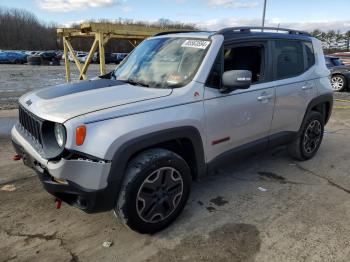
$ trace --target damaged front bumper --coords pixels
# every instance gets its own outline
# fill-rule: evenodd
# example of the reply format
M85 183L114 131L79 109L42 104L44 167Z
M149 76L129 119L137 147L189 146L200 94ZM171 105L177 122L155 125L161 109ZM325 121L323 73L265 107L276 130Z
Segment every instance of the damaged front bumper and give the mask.
M69 204L79 208L89 213L111 210L114 206L115 197L112 183L107 183L108 175L110 171L111 165L110 161L91 159L84 157L78 157L71 159L62 158L56 161L50 161L41 157L26 139L18 131L15 126L11 132L12 138L12 142L17 154L23 159L23 163L36 171L45 189L57 198Z

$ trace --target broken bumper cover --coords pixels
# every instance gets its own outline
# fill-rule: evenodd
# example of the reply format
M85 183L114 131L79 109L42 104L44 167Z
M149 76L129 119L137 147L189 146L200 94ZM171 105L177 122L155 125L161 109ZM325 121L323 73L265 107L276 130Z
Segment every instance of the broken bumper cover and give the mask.
M345 87L350 88L350 72L349 71L347 72L343 72L342 75L346 78L347 82L346 80L347 83L347 86Z
M45 190L57 198L63 201L88 213L92 213L108 211L114 208L114 196L111 186L101 190L87 190L72 182L68 181L68 184L61 184L54 181L50 175L45 172L41 173L37 172Z
M12 131L12 142L17 154L22 157L24 164L28 166L36 171L45 189L55 197L88 213L101 212L111 210L114 206L115 199L113 187L112 183L107 183L107 177L110 170L110 163L102 161L95 161L83 159L75 159L71 160L63 159L54 162L42 158L21 135L15 128Z

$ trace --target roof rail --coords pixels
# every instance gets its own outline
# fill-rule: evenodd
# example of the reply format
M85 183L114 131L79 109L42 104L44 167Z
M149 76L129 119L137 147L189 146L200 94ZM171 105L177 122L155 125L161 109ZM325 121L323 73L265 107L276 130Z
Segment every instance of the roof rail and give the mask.
M169 34L184 33L189 33L198 32L202 32L198 30L175 30L173 31L167 31L158 33L153 36L160 36Z
M279 31L286 32L289 34L300 35L311 36L308 32L291 29L275 27L252 27L246 26L248 27L232 27L224 28L218 31L217 34L239 33L251 33L252 30L261 30L261 32L264 32L264 30L274 31L279 32Z

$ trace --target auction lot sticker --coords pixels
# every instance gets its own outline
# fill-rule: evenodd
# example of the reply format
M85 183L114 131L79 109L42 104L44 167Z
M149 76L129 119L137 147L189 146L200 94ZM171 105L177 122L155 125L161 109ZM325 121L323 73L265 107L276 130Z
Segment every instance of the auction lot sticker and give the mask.
M210 43L210 41L200 40L187 40L180 46L183 47L187 47L201 49L205 49Z

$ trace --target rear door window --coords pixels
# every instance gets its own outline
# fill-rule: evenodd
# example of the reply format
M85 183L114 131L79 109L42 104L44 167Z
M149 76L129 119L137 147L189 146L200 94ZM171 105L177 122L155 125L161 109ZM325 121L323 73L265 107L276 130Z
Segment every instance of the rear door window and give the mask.
M298 75L304 72L304 55L303 46L302 42L298 41L286 40L275 40L274 56L275 74L275 79L281 79L293 77Z
M310 42L304 42L305 51L306 55L306 70L313 66L315 63L315 56L312 43Z

